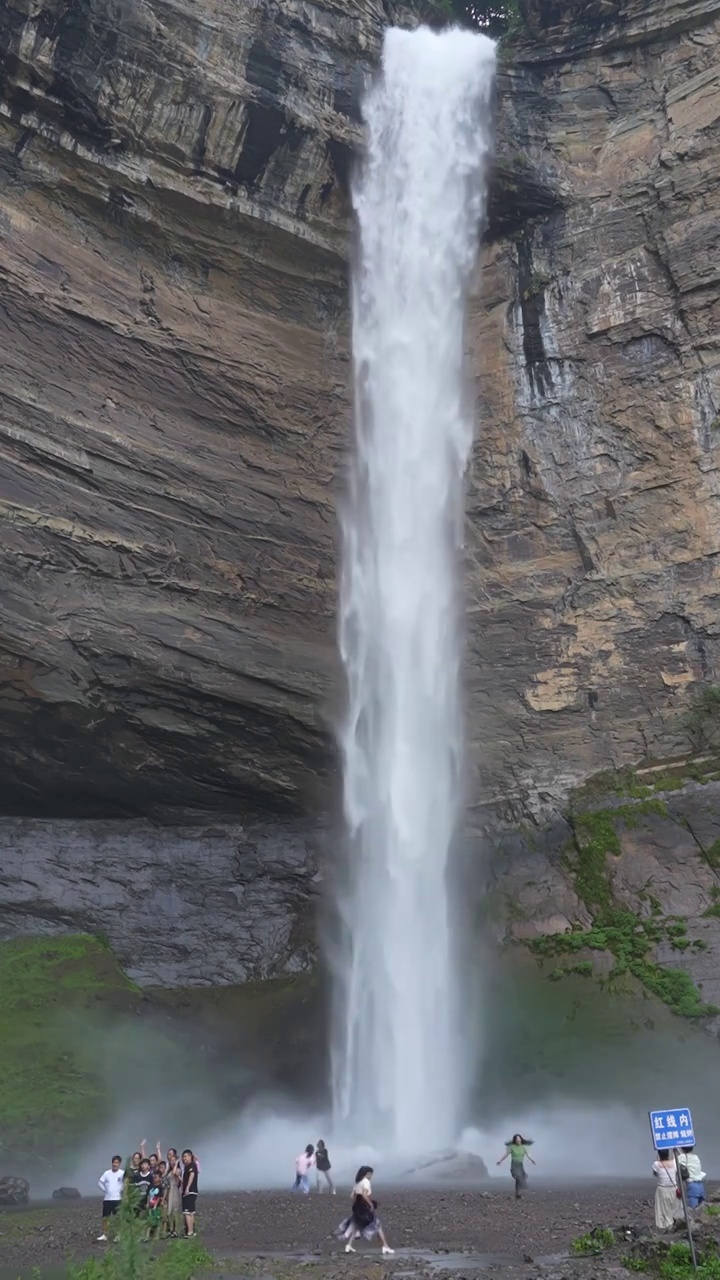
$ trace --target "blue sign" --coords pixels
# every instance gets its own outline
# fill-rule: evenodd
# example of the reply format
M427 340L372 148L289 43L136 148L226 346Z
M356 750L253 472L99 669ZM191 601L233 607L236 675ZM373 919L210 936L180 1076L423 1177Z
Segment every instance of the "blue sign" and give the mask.
M649 1116L655 1150L667 1150L678 1147L695 1145L695 1139L692 1118L689 1109L684 1108L671 1111L650 1111Z

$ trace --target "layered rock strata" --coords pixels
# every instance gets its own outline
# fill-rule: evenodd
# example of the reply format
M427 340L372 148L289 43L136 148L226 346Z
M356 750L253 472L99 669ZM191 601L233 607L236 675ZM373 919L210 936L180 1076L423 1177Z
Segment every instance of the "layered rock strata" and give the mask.
M375 64L384 24L414 19L408 7L372 0L264 3L79 0L1 0L0 193L1 356L0 755L4 812L78 817L318 810L332 802L332 723L339 695L334 650L336 503L349 417L347 322L348 182L362 76ZM596 769L686 749L686 706L718 673L718 272L718 4L533 4L499 76L499 153L487 245L468 331L480 424L469 489L467 545L468 711L471 798L477 828L557 813L572 785Z
M315 958L314 899L318 889L317 865L311 842L296 831L278 827L271 833L238 826L163 828L141 821L32 821L0 821L0 939L33 934L92 933L105 939L128 976L141 987L187 988L230 985L298 973L310 968Z

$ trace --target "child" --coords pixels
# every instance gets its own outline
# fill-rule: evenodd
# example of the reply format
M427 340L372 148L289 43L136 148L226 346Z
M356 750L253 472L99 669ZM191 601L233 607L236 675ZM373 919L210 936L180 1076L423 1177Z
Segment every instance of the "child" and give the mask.
M295 1164L296 1174L293 1189L307 1195L310 1191L310 1170L314 1166L315 1162L314 1148L312 1144L308 1144L303 1152L296 1159Z
M152 1182L149 1159L143 1158L137 1171L132 1174L129 1180L131 1200L136 1216L141 1216L145 1211L148 1195Z
M147 1199L146 1219L147 1223L146 1241L157 1238L158 1232L161 1225L164 1194L162 1184L162 1175L157 1169L153 1176Z

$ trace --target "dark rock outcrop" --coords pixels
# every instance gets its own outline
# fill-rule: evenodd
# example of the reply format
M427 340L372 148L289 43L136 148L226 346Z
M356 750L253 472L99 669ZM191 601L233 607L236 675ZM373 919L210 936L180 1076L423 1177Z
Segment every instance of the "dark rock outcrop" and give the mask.
M4 821L0 825L0 938L37 934L90 932L106 939L126 973L141 986L177 988L224 985L300 972L310 966L315 954L313 900L317 871L310 841L293 830L255 831L251 828L164 828L141 822Z
M15 1206L27 1204L30 1198L30 1184L25 1178L14 1176L1 1176L0 1181L0 1205L7 1206Z

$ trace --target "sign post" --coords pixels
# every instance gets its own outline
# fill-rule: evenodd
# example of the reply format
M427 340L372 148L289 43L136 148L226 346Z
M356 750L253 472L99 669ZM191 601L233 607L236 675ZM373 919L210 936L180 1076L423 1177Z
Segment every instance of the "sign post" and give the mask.
M692 1118L689 1109L682 1108L671 1111L649 1111L649 1117L655 1150L672 1150L674 1155L677 1183L680 1192L684 1218L687 1232L693 1268L697 1269L697 1258L688 1207L685 1185L682 1178L678 1155L678 1146L695 1146L695 1139Z

